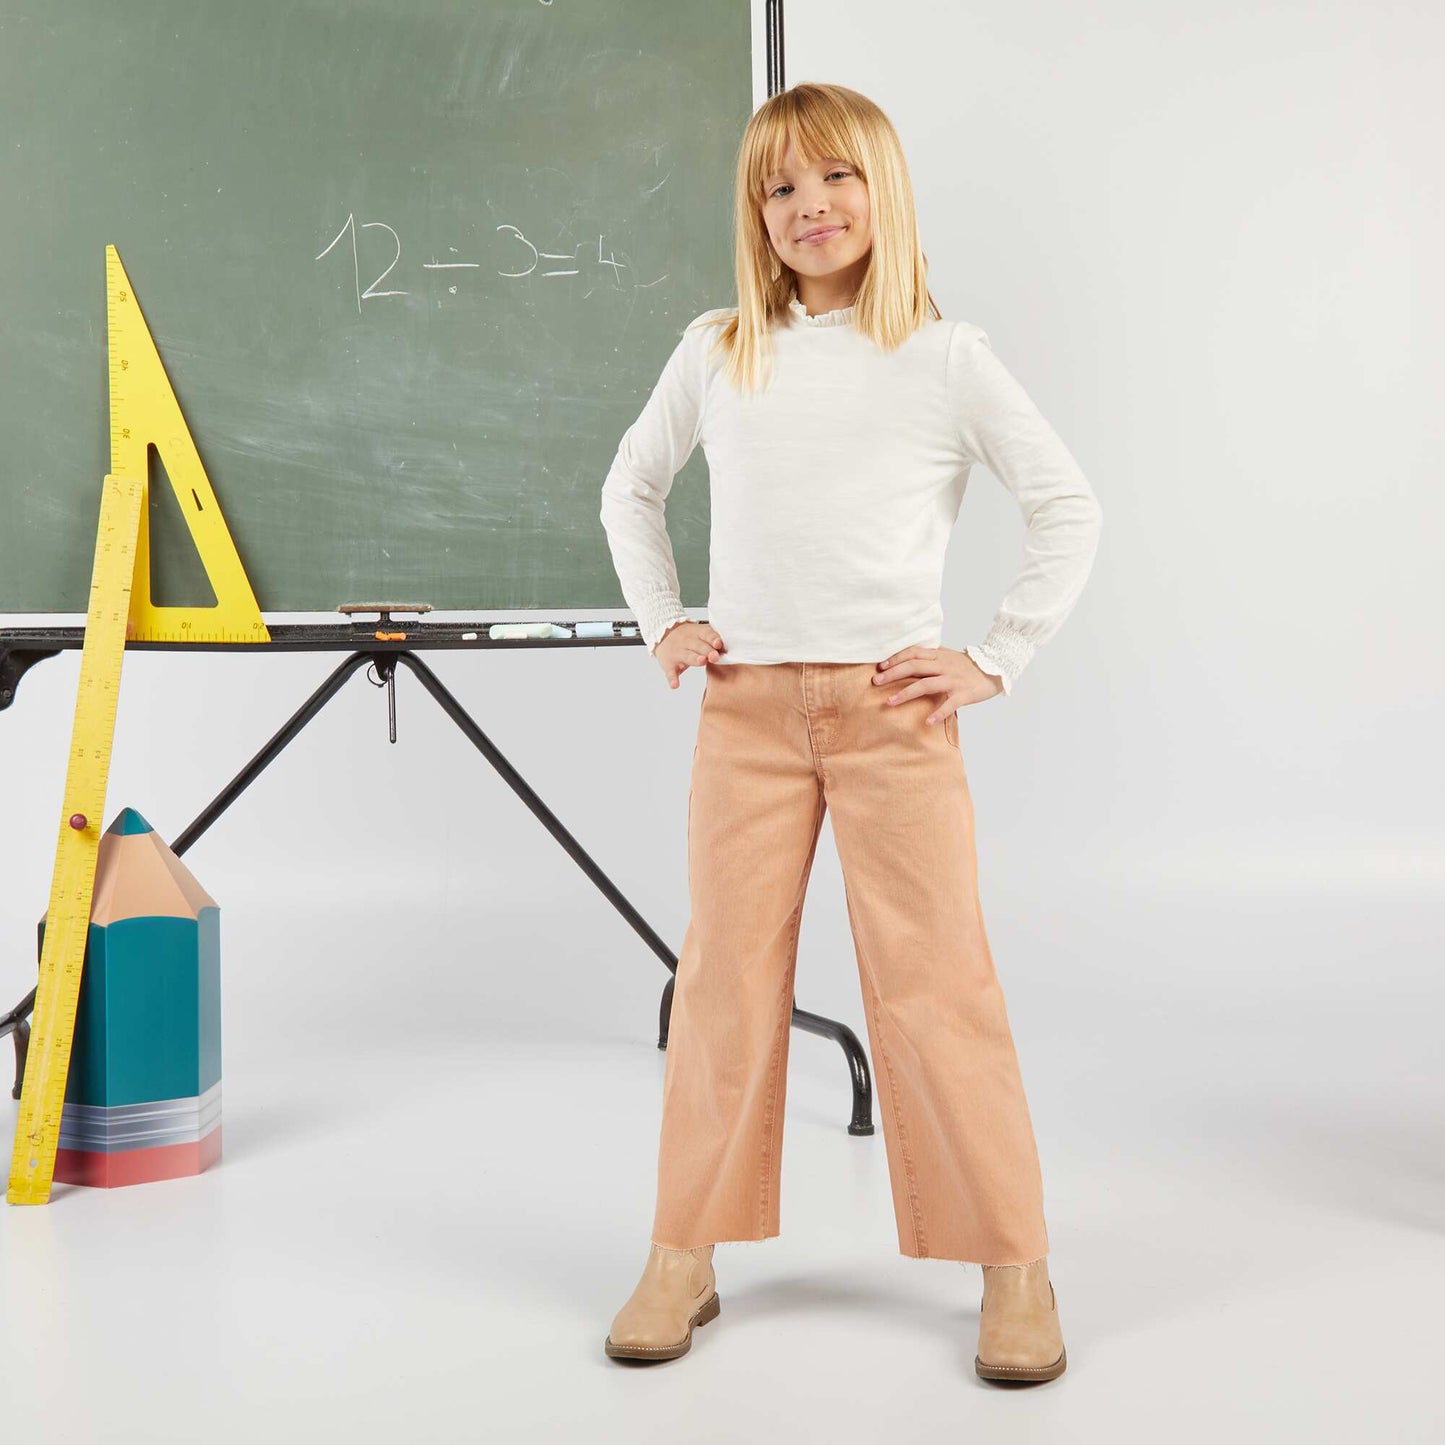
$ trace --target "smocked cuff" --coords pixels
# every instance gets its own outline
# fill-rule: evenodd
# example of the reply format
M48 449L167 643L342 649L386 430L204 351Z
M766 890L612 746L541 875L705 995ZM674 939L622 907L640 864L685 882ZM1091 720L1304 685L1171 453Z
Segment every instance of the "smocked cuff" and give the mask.
M640 633L650 653L654 652L665 633L676 622L691 620L675 594L668 592L660 592L654 595L642 598L634 609L638 622Z
M1035 653L1036 645L1020 629L996 618L988 633L981 644L972 645L963 649L985 673L1000 677L1005 695L1011 692L1014 682Z

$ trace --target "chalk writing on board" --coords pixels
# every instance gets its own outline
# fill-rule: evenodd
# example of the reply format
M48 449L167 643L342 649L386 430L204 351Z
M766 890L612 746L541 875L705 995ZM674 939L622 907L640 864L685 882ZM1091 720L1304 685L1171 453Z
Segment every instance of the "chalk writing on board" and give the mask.
M356 225L353 212L336 236L314 260L321 261L350 230L358 313L362 310L361 301L378 297L406 295L405 291L395 290L379 291L375 289L394 268L401 255L401 241L395 230L384 222L375 221L363 223L362 229L381 228L389 232L396 245L395 255L385 269L362 293L359 281L360 275L356 236Z
M532 252L532 263L527 270L518 272L501 272L497 274L508 277L522 277L532 274L536 269L539 260L570 260L575 262L577 258L576 248L570 253L543 253L538 250L517 227L504 224L497 227L498 232L509 231L525 246ZM544 276L579 274L579 268L574 266L572 269L544 271L540 274ZM599 262L601 258L601 236L598 240ZM617 265L615 261L609 256L608 264Z
M441 262L435 261L423 262L424 269L478 269L481 263L464 261ZM449 246L448 250L457 255L457 248Z
M377 289L395 267L401 256L402 244L397 231L385 222L363 222L360 229L377 228L385 229L394 241L395 251L389 264L363 292L361 285L356 223L352 212L335 237L314 259L320 262L350 233L357 312L362 311L362 302L368 299L410 295L408 291L396 289L381 290ZM499 233L507 233L530 253L530 263L522 270L497 270L496 275L510 279L520 279L536 275L545 278L581 275L580 243L569 252L543 252L515 226L503 223L496 228ZM608 268L615 287L620 284L619 272L632 269L609 249L604 256L603 238L600 233L597 238L595 263L598 268ZM423 270L436 271L476 270L481 268L482 262L461 260L433 261L421 262ZM669 278L667 273L652 280L632 283L639 288L650 288ZM543 262L571 262L570 266L540 269ZM449 294L456 295L458 288L454 284L447 287ZM457 247L447 247L452 254L457 254Z

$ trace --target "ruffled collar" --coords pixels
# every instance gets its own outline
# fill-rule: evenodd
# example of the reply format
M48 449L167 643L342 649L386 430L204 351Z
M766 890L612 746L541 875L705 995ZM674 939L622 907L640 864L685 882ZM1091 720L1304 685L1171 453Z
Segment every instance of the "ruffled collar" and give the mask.
M803 324L816 327L831 326L847 326L853 323L855 308L851 305L811 316L798 298L794 297L788 301L788 308Z

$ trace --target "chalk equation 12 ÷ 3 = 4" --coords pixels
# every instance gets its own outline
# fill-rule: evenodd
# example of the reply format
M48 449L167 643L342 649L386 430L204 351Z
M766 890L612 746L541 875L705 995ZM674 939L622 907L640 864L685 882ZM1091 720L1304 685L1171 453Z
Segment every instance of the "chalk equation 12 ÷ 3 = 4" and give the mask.
M410 295L409 291L395 288L381 289L402 258L402 241L395 228L381 221L356 222L353 212L327 246L314 259L320 263L349 236L357 310L361 313L364 301ZM543 252L516 227L505 223L495 229L509 238L509 244L519 248L515 263L524 266L519 270L497 269L496 275L510 279L545 278L576 276L594 268L599 276L609 276L614 287L623 285L620 273L632 269L609 250L604 254L601 234L597 236L596 257L584 257L581 243L569 252ZM390 238L387 263L363 290L360 277L374 270L374 262L363 273L359 253L358 230L378 229ZM464 272L482 269L482 262L461 260L437 261L422 262L422 270L440 272ZM632 283L640 287L652 287L668 279L666 274L649 281ZM458 294L458 286L454 281L446 287L451 295ZM455 256L458 248L447 248ZM552 267L553 262L569 264Z

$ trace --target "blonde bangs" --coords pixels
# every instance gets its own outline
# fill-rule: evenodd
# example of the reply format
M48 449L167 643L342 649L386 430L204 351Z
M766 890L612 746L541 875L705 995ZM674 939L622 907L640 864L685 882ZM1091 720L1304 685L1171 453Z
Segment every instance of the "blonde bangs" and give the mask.
M760 204L765 200L765 184L768 177L780 170L791 142L801 164L806 166L823 157L835 157L853 164L866 184L868 178L856 139L850 134L836 109L808 103L808 96L800 94L801 87L775 98L792 100L794 104L781 106L774 111L760 110L758 132L753 144L740 155L740 164L745 167L744 185Z

